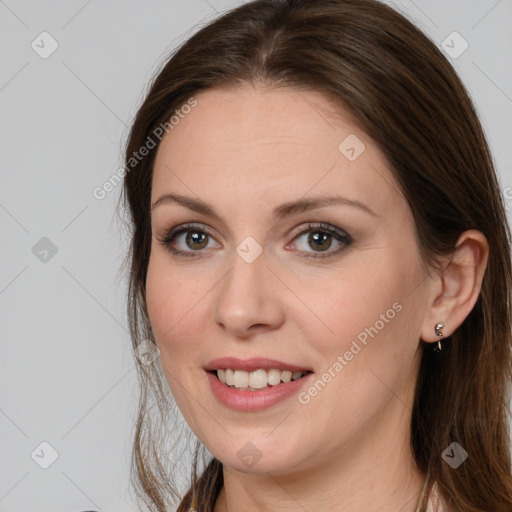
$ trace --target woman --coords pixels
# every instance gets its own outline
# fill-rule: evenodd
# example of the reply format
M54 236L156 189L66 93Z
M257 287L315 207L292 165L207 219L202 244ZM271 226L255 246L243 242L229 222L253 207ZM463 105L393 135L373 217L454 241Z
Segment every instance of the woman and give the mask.
M168 511L174 495L180 499L178 511L290 510L503 512L512 510L512 487L507 400L511 376L510 233L491 156L471 100L454 70L433 43L399 13L374 0L256 0L230 11L199 31L174 53L155 79L135 119L127 145L124 197L132 225L128 311L135 350L144 341L159 352L160 359L138 360L141 394L133 456L135 482L149 510ZM167 388L208 458L200 468L196 449L190 489L182 499L173 484L155 428L169 429ZM162 416L158 426L150 414L151 388Z

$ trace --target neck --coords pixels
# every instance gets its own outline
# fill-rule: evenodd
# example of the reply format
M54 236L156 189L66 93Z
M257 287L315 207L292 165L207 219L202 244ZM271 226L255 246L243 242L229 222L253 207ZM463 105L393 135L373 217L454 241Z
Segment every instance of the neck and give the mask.
M396 422L390 425L388 418L377 421L366 432L362 432L346 447L316 465L308 465L284 475L242 473L223 466L224 485L217 500L214 512L269 512L277 510L292 511L324 512L328 510L335 512L396 512L416 512L426 476L416 465L410 448L409 425L410 415L395 415ZM401 407L404 414L404 405L398 401L397 410Z
M240 477L238 473L224 468L224 483L215 506L214 512L266 512L275 511L278 503L280 511L292 511L325 512L327 506L332 512L360 512L364 510L368 512L416 512L420 496L425 480L425 474L417 470L403 473L402 487L385 488L378 484L367 488L359 482L348 479L343 486L337 481L329 488L325 479L318 483L317 491L306 494L298 484L268 475L266 479L259 477L248 480ZM352 492L348 482L352 482ZM311 483L316 479L310 479Z

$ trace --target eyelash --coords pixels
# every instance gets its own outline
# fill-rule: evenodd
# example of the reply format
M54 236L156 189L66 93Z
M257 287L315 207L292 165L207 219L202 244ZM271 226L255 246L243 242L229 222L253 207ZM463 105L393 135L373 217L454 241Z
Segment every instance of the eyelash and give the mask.
M300 256L306 259L325 259L337 255L349 246L353 241L351 237L343 231L324 223L318 223L316 224L310 223L299 229L293 240L295 240L305 233L312 232L327 234L331 235L338 241L343 243L344 245L337 249L329 252L325 251L318 252L313 255L308 255ZM190 232L202 233L210 237L210 235L205 231L201 225L188 223L176 228L172 229L162 237L158 237L158 241L168 250L174 255L178 257L202 257L197 254L204 251L200 249L196 250L184 251L177 249L173 246L174 241L180 234Z

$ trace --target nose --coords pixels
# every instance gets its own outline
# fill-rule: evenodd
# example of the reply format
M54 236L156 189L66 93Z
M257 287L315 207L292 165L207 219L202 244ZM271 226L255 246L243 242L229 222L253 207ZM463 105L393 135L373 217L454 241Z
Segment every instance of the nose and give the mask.
M278 328L284 321L283 304L281 300L282 286L268 267L264 251L257 259L249 263L236 253L234 254L232 267L216 289L215 304L213 309L214 321L219 328L237 338L248 338L257 333L270 331Z

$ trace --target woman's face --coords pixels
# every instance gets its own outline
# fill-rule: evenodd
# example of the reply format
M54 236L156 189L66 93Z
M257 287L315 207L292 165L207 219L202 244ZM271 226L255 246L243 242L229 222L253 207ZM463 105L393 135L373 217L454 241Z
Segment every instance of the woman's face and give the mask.
M156 157L152 184L151 203L168 194L190 198L179 202L169 198L161 200L151 211L152 244L146 286L148 311L167 382L187 423L212 454L229 467L244 472L286 474L360 456L363 446L370 464L386 455L385 442L407 446L411 403L420 356L419 337L428 305L429 278L420 260L410 208L401 195L384 158L372 140L354 124L346 114L316 93L246 87L242 90L210 90L195 96L196 106L183 110L179 121L162 140ZM231 389L206 368L235 370L235 386L255 385L260 391ZM247 370L266 369L249 376L240 362L210 363L223 357L272 359L280 362L255 361ZM278 384L293 367L311 372L294 382ZM333 202L315 202L333 196L343 198ZM185 230L173 237L168 234L181 226ZM200 201L210 210L195 208Z

